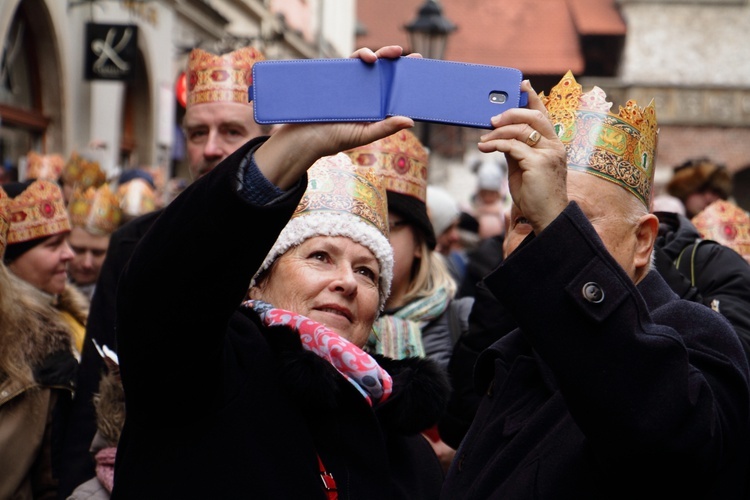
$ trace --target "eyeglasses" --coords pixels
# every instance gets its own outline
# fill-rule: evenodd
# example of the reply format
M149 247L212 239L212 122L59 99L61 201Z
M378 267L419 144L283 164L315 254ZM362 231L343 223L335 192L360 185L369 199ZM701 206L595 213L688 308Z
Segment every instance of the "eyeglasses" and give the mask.
M409 225L409 222L404 220L389 220L389 232L393 232L401 228Z

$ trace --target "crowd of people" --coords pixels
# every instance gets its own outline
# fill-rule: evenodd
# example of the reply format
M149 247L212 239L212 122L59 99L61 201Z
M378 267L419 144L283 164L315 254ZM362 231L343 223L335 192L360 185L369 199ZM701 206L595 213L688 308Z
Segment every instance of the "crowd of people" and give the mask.
M0 498L120 499L161 498L481 499L494 498L750 498L750 216L732 200L731 173L705 157L677 166L664 193L654 193L658 129L655 105L629 101L615 113L601 88L585 92L570 72L546 95L521 82L529 104L493 117L476 150L477 193L465 205L429 180L430 153L410 129L415 122L401 115L366 123L256 124L246 93L253 65L266 58L253 47L218 54L195 48L188 58L188 95L183 125L191 183L175 196L159 196L164 183L148 170L134 169L108 180L96 162L75 153L68 159L29 152L24 179L0 188ZM354 52L365 63L403 55L400 46Z

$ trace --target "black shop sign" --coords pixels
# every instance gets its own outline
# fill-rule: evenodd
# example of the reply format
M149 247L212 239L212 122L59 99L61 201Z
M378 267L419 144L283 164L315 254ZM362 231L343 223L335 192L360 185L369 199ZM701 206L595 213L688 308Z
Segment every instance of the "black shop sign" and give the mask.
M136 65L138 28L136 25L87 23L85 38L85 80L105 80L128 81L133 79Z

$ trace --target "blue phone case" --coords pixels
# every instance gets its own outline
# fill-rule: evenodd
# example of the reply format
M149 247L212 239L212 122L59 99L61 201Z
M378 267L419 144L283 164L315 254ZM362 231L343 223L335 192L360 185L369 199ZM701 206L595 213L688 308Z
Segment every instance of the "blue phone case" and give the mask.
M522 72L512 68L419 58L402 57L395 59L381 59L371 64L355 58L264 61L255 63L252 70L253 82L249 89L249 98L254 104L254 118L260 124L341 121L379 121L389 116L402 115L416 120L470 127L492 129L491 117L511 108L526 105L527 94L520 91Z

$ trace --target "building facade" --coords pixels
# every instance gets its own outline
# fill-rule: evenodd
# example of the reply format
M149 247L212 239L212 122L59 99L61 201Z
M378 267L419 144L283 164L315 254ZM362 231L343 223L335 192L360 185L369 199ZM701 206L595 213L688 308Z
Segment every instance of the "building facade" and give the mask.
M179 126L183 111L175 93L190 50L207 42L231 39L258 47L269 59L349 56L354 47L354 0L215 0L210 2L203 0L4 0L0 5L0 152L5 180L23 173L24 156L31 150L46 154L57 153L67 157L74 151L98 161L111 177L125 169L145 166L162 170L165 178L188 175L181 161L182 139Z

